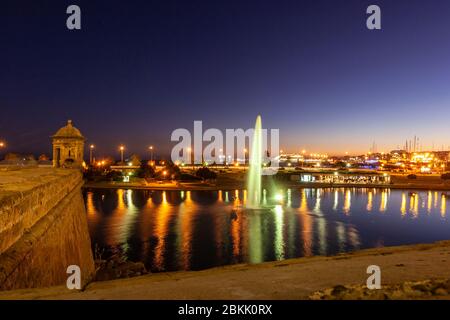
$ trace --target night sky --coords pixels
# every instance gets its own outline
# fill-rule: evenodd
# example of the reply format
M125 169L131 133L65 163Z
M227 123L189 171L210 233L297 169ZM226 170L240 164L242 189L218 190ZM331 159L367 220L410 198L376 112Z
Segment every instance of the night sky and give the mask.
M145 154L149 145L154 145L159 155L168 154L171 148L170 135L175 128L193 128L193 120L203 120L204 128L250 128L258 114L262 115L264 128L280 128L281 146L285 151L307 150L312 152L345 153L367 152L375 140L379 151L389 151L418 135L422 144L439 149L450 144L450 0L397 0L393 1L331 0L290 1L236 0L124 1L2 0L0 4L0 138L8 142L7 152L51 153L50 136L70 118L96 148L97 155L118 155L118 146L124 143L128 153ZM82 31L71 31L66 28L66 7L71 4L80 5L82 12ZM366 27L366 7L371 4L380 5L382 12L382 30L369 31Z

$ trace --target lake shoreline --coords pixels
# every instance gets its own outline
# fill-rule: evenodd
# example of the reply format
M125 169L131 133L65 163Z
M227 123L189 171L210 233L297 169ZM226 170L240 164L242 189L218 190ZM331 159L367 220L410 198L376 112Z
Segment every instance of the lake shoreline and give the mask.
M170 183L160 184L151 184L145 185L137 183L96 182L98 183L86 182L83 186L84 189L122 189L143 190L166 191L208 191L231 190L241 190L246 189L246 185L244 183L226 184L222 185L200 184L181 183L179 184ZM367 188L386 189L414 190L431 191L450 191L450 184L419 184L415 183L403 184L343 184L317 183L303 183L281 182L277 182L278 187L291 188L359 188L363 189Z

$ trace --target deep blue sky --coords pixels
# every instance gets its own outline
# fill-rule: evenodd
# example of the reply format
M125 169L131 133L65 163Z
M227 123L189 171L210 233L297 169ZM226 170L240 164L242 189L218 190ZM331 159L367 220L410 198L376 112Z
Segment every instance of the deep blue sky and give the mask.
M170 151L170 132L179 127L192 128L194 120L203 120L205 128L250 128L257 114L262 114L264 127L280 128L282 148L287 151L307 150L334 153L367 151L375 139L379 151L388 151L417 134L423 144L448 147L450 139L450 0L392 0L388 1L336 0L285 1L241 0L119 1L3 0L0 4L0 138L8 141L8 151L50 153L50 136L70 118L89 140L97 145L98 154L118 154L117 145L125 143L128 152L145 153L147 146L153 143L162 154ZM66 7L71 4L80 5L82 12L82 31L66 30ZM382 11L382 31L366 30L366 9L369 4L378 4Z

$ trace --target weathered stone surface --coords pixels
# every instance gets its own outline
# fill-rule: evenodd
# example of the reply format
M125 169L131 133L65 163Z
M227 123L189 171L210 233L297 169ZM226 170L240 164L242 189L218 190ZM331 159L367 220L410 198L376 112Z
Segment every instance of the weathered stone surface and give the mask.
M409 281L399 284L382 286L382 288L377 290L371 290L363 285L355 285L339 286L315 292L309 296L310 299L315 300L362 300L360 299L381 300L428 299L433 299L440 296L444 297L449 295L450 293L447 289L450 282L448 279L431 279L433 280L417 281Z
M87 283L94 273L94 266L89 237L84 204L81 193L82 177L78 170L46 169L41 168L15 171L0 172L0 290L38 287L64 284L68 276L66 272L68 266L74 264L80 266L82 275L82 282Z

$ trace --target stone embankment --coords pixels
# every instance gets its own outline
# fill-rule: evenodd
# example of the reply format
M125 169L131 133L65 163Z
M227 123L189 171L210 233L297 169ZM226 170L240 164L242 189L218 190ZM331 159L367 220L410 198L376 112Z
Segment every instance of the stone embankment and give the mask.
M81 192L83 181L81 173L77 170L54 169L48 168L32 168L28 169L0 171L0 290L41 287L65 284L68 276L66 272L69 265L78 265L81 270L82 283L86 284L94 275L94 265L86 218L85 207Z

